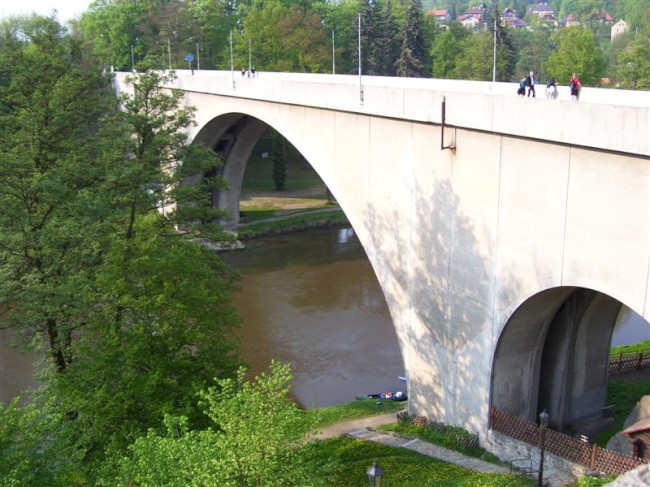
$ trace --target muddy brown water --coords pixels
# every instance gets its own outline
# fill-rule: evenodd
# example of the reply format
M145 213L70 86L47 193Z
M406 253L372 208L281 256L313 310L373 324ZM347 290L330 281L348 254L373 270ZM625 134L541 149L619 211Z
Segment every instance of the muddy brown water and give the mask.
M224 260L239 268L243 275L242 288L233 298L242 318L242 337L243 357L250 365L254 374L266 370L272 359L291 363L294 375L293 395L302 406L309 408L349 402L359 395L390 390L405 390L405 383L397 377L404 375L404 369L395 331L379 284L362 247L351 228L312 231L248 241L246 250L225 255Z
M391 390L405 390L405 383L397 378L405 373L392 322L382 293L370 264L358 240L350 228L313 231L249 241L246 250L222 255L226 261L240 269L243 275L241 290L234 294L235 303L242 318L242 350L244 358L251 366L251 376L266 371L272 359L291 363L294 376L293 394L298 403L308 408L349 402L359 395ZM34 355L20 353L9 346L10 335L5 331L0 334L0 399L6 402L26 389L35 385L32 374Z

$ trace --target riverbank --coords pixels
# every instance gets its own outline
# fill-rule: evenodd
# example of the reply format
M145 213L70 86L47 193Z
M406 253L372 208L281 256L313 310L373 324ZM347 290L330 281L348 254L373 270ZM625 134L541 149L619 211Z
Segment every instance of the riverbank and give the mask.
M318 186L294 191L279 191L267 192L259 191L244 193L240 205L241 216L240 222L228 229L237 234L238 239L242 241L269 236L280 235L315 229L342 227L349 225L349 221L337 203L327 199L325 187Z

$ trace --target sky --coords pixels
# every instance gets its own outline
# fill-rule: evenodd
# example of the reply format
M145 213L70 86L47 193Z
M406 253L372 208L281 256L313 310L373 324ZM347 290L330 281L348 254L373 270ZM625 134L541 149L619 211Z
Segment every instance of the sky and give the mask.
M64 22L79 15L87 9L92 0L0 0L0 16L3 18L13 15L24 15L34 12L41 15L49 15L54 8L58 11L58 20Z

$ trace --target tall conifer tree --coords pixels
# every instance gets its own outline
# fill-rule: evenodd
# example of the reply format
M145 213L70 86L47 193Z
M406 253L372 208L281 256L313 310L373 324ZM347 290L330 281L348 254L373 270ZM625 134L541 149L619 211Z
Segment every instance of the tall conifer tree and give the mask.
M423 18L420 0L409 0L406 14L406 18L401 30L401 49L399 58L396 64L396 70L397 76L406 77L424 77L428 75L426 67L430 65L428 59L428 55L426 43L426 37L423 26Z

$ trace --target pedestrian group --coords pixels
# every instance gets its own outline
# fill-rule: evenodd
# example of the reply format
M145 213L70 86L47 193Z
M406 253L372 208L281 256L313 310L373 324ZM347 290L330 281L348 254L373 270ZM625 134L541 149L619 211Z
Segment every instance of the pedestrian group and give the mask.
M529 74L521 78L517 92L518 96L536 97L535 88L537 81L533 71L530 71ZM577 102L579 99L580 91L582 86L580 80L574 72L569 82L569 87L572 100ZM555 77L553 77L546 86L545 94L547 99L557 99L559 95L557 81Z

